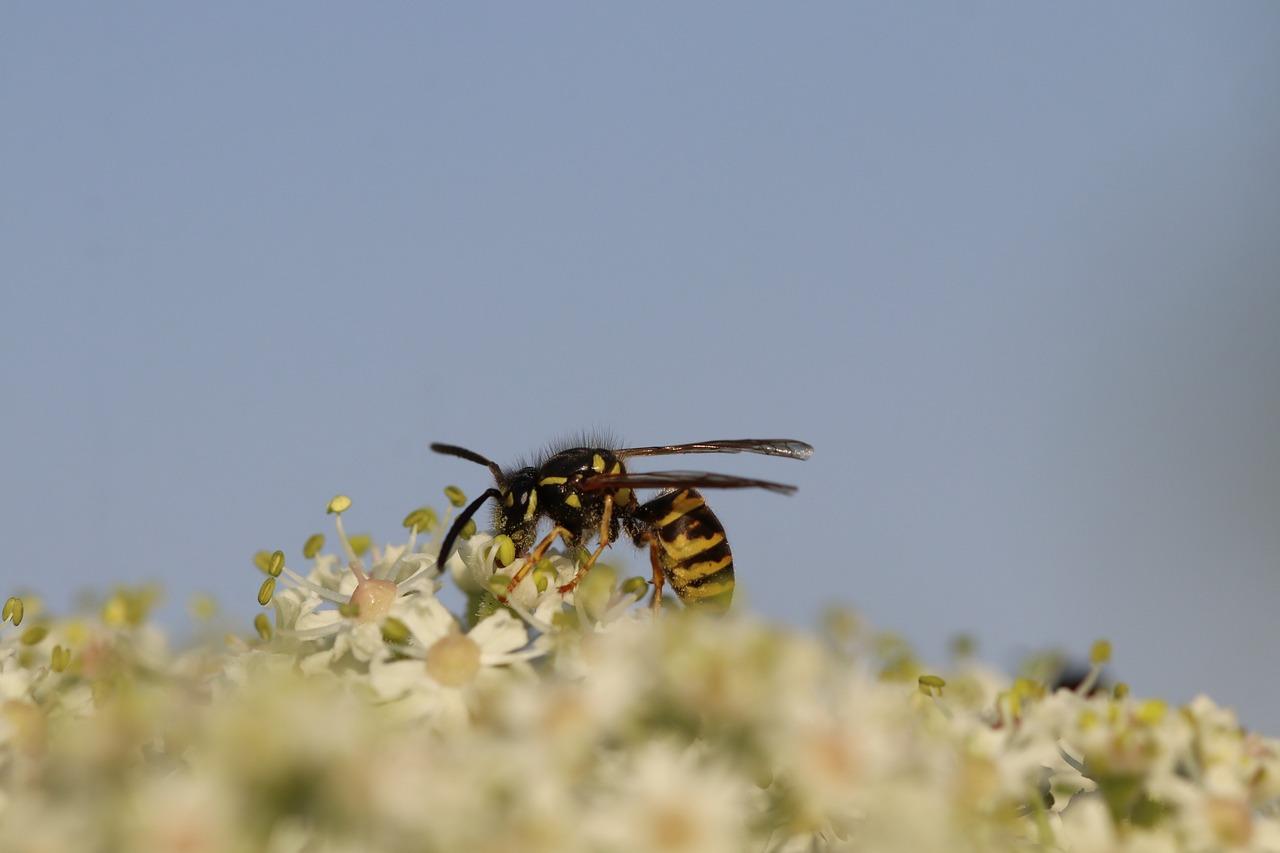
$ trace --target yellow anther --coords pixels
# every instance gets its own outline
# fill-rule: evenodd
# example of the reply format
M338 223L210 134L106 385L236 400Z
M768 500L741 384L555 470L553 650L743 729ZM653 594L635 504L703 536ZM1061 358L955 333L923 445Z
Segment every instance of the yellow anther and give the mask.
M1167 705L1163 700L1152 699L1143 702L1139 705L1135 713L1135 718L1140 722L1147 725L1156 725L1163 720L1167 712Z
M931 674L920 675L918 681L921 686L930 688L941 689L946 685L945 679L939 676Z
M424 506L414 510L405 517L402 524L405 528L410 529L427 530L435 525L437 518L435 512L429 507Z
M473 520L469 520L458 533L463 540L468 540L476 533L477 529L476 523Z
M353 553L358 557L360 557L369 552L372 546L372 537L368 534L355 534L348 537L348 543Z
M408 643L411 637L411 633L406 624L402 621L395 617L388 616L383 621L381 627L381 634L384 641L390 643L400 645Z
M551 620L552 626L558 629L565 630L571 630L579 628L580 622L576 610L562 610L553 614Z
M502 567L507 567L514 561L516 554L516 549L513 540L508 536L504 534L495 537L494 542L497 546L496 557L496 564Z
M360 611L359 605L351 602L346 602L337 607L338 613L345 618L358 618Z
M273 632L270 620L265 613L260 613L255 616L253 624L256 631L260 638L265 641L269 641L272 637Z
M1104 664L1110 661L1112 653L1111 643L1103 638L1093 643L1090 653L1090 660L1091 664L1096 665Z
M272 553L265 550L258 550L253 557L254 566L264 573L269 573L269 567Z
M216 600L207 594L196 594L190 599L188 607L189 612L194 619L207 622L217 615L218 607Z
M1113 697L1118 700L1122 700L1128 697L1130 693L1130 689L1128 684L1124 682L1117 682L1113 688Z
M303 554L305 559L312 559L318 555L322 549L325 543L325 538L323 534L319 533L315 533L308 537L303 546Z
M351 500L347 495L338 494L328 503L326 511L329 514L340 514L349 509L352 504Z
M621 587L623 594L630 595L638 599L644 596L648 589L649 583L644 577L638 576L633 576L624 581Z
M556 580L557 574L550 560L545 558L537 564L533 570L533 576L536 589L540 593L545 592L551 582Z
M39 644L48 634L48 630L45 626L39 625L31 627L21 635L20 640L21 644L29 646Z
M71 655L70 650L60 645L55 645L51 653L51 669L55 672L60 673L65 671L70 662Z
M276 550L271 554L268 566L266 570L269 575L273 577L278 577L284 569L285 557L284 551Z
M276 586L276 578L272 577L268 577L262 583L258 593L257 600L260 605L265 606L271 602Z
M466 497L464 492L458 487L454 485L449 485L444 490L444 494L453 506L458 507L462 507L466 502Z
M128 623L128 605L123 596L117 593L108 598L102 608L102 618L104 622L113 627L119 627Z
M24 613L24 605L22 599L17 597L11 597L7 599L3 609L3 617L0 622L6 621L11 619L15 627L19 626L22 621Z

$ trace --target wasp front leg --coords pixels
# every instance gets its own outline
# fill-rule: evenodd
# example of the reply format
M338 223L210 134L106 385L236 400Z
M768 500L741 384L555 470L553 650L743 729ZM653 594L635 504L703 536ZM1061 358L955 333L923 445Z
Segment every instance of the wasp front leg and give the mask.
M564 527L557 525L538 544L525 559L521 566L512 577L503 595L499 596L499 600L505 604L508 598L536 565L544 558L546 552L554 542L556 538L562 538L566 544L572 543L572 534Z
M599 544L585 562L580 565L573 578L567 583L558 587L558 592L563 595L573 590L592 567L602 553L610 544L610 533L612 524L613 498L612 493L606 493L598 534Z

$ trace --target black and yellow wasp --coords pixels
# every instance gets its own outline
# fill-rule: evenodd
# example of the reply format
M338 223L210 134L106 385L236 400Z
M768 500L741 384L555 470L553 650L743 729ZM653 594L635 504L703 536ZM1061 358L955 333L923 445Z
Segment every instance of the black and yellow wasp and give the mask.
M437 561L443 566L461 530L485 501L494 499L493 528L513 539L517 554L525 557L505 590L508 596L542 558L558 537L574 548L584 548L594 536L598 545L579 566L573 580L558 589L562 593L570 592L623 530L638 547L649 546L654 590L653 607L660 606L663 584L668 581L684 604L723 611L730 604L735 584L732 556L723 526L707 505L698 488L761 488L785 494L794 493L796 487L768 481L700 471L628 472L623 461L632 457L680 454L748 452L804 460L814 451L808 443L790 439L733 439L674 445L628 448L596 446L554 446L535 463L506 470L476 452L452 445L432 443L432 450L487 466L497 482L463 509L443 540ZM650 488L668 490L642 504L633 490ZM546 516L554 526L535 546L539 521Z

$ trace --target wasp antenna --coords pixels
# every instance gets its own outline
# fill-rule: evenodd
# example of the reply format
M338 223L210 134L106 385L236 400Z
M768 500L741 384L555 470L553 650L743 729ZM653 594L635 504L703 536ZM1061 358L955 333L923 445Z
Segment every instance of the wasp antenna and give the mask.
M503 485L504 479L501 468L496 463L473 451L458 446L441 443L431 443L430 449L440 454L453 456L477 463L488 467L497 482Z
M442 571L454 544L462 529L486 500L501 496L500 490L496 488L490 488L480 495L467 506L455 520L442 543L438 553L436 565Z

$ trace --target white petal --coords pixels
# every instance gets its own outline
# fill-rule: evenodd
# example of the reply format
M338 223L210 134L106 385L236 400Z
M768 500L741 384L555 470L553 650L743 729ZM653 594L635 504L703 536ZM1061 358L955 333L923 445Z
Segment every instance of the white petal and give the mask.
M369 684L381 699L397 699L411 692L435 692L438 688L434 681L428 676L424 663L417 660L400 660L389 662L376 662L370 666L369 677Z
M344 620L336 609L326 609L324 610L313 610L300 614L294 626L299 631L325 627L333 627Z
M487 658L492 655L500 655L520 649L528 643L528 634L523 623L514 617L506 610L498 610L475 626L467 635L481 647L482 657Z
M458 630L457 622L445 607L434 597L419 596L403 599L405 606L396 608L396 616L403 621L418 642L426 648L449 632Z

